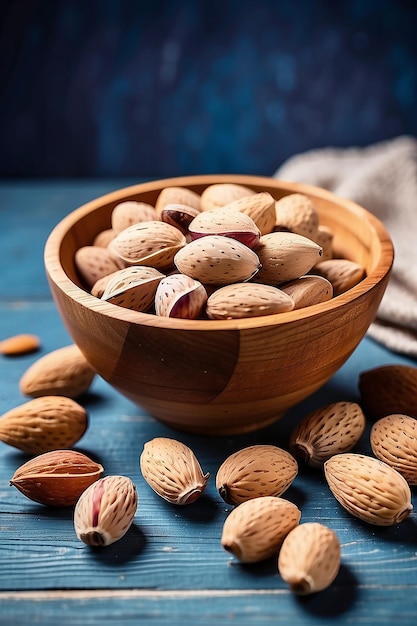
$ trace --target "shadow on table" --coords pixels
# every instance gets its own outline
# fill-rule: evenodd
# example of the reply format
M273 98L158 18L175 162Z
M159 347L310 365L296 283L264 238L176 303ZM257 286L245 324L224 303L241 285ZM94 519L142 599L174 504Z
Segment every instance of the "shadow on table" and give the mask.
M358 593L358 582L356 577L350 569L342 563L339 572L334 582L325 590L305 596L300 595L296 597L297 604L304 610L309 613L318 617L329 618L345 613L351 608L357 597Z

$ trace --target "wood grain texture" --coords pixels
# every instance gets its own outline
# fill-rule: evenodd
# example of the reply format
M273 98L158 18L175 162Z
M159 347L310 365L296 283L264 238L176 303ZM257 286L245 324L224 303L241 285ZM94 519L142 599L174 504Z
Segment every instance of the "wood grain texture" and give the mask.
M402 524L388 528L375 528L351 517L333 498L320 471L302 469L285 496L302 509L302 521L322 521L336 531L342 543L342 568L333 586L324 592L307 598L293 597L277 573L275 558L252 566L241 565L222 549L219 541L223 522L230 508L216 492L214 478L218 467L229 454L252 443L273 443L286 448L293 425L309 411L337 400L359 401L357 380L361 370L392 362L416 365L414 361L393 353L366 337L346 362L324 386L285 415L280 421L254 432L221 437L209 437L178 432L162 424L97 377L90 390L80 401L89 413L91 424L76 448L101 461L107 474L124 473L137 484L139 502L134 524L124 539L103 550L94 550L76 540L71 509L52 509L33 503L8 484L13 471L29 457L0 442L0 620L7 626L42 624L84 625L144 623L161 624L290 624L305 626L324 623L335 625L364 624L370 626L414 623L417 612L416 510ZM37 334L43 343L40 352L19 357L0 357L0 415L23 401L17 382L26 368L40 356L71 341L49 294L42 287L44 269L38 246L32 246L32 254L8 265L7 275L0 274L0 325L2 337L28 331ZM204 470L212 474L204 497L188 507L176 507L160 499L141 478L138 459L145 442L158 435L178 438L193 449ZM47 185L38 196L28 183L25 188L33 203L23 202L22 217L28 212L38 212L42 233L53 227L62 205L55 198L48 203ZM2 217L12 216L5 227L11 240L19 236L15 223L16 204L10 200ZM369 423L357 449L369 453ZM84 183L73 190L74 197L89 196L89 186ZM62 202L70 204L71 186L63 185ZM8 298L8 285L19 285L20 297L12 289ZM18 243L30 250L29 239ZM18 195L9 187L11 198ZM27 263L31 264L31 273L26 272Z

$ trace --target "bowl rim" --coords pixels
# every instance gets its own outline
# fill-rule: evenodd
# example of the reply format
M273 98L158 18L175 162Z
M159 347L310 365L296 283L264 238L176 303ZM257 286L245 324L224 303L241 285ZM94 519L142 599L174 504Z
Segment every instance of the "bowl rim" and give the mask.
M48 281L51 282L75 302L104 316L126 323L151 326L169 329L198 330L236 330L275 326L313 318L336 309L360 298L370 291L391 272L394 259L394 247L391 237L382 222L373 214L355 202L337 195L321 187L273 177L241 174L203 174L152 180L120 188L97 197L73 210L57 223L47 238L44 249L44 263ZM151 313L137 312L101 300L73 282L66 273L60 261L62 241L68 232L79 220L104 204L123 202L127 196L156 191L169 186L187 187L197 185L206 186L218 183L233 183L249 186L272 186L290 193L301 193L339 204L366 220L375 231L381 248L380 259L375 268L359 283L347 291L324 302L295 310L263 316L228 320L191 320L158 316Z

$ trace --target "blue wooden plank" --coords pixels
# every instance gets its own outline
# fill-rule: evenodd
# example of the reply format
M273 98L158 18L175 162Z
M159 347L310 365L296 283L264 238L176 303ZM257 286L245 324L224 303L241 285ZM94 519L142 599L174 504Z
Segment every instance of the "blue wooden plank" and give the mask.
M245 626L264 624L303 626L307 624L336 624L341 626L354 624L372 626L413 625L417 616L415 604L404 604L404 597L415 592L415 587L404 586L400 584L388 587L370 587L336 584L322 593L307 597L296 597L287 590L280 589L236 592L227 591L184 593L180 592L136 591L117 592L107 595L98 593L84 594L65 594L44 598L25 594L7 595L0 601L1 614L5 624L16 626L27 626L34 623L40 623L44 626L56 626L58 615L61 626L80 624L84 626L143 624L178 626L185 623L209 626L216 624L239 624Z

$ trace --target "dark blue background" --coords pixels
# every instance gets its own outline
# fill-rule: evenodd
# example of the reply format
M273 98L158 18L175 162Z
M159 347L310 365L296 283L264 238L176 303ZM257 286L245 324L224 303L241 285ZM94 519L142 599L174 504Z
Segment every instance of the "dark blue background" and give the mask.
M271 174L290 155L316 147L364 145L405 133L417 135L417 1L386 0L200 1L58 0L3 0L1 7L0 176L124 176L155 177L201 173L228 172Z

